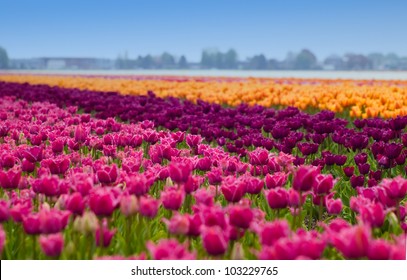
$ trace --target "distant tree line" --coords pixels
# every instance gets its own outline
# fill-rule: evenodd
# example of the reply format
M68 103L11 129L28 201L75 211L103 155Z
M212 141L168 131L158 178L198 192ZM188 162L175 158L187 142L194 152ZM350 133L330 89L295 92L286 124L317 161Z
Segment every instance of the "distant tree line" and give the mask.
M9 58L6 50L0 46L0 69L5 69L9 68Z
M187 69L189 65L187 60L185 56L180 56L182 57L177 58L169 53L165 52L158 56L153 56L149 54L144 56L139 56L135 59L129 59L127 53L123 55L119 55L115 62L115 67L119 69L136 69L140 68L145 69Z
M304 49L297 53L289 52L284 60L279 60L272 58L268 58L263 54L255 55L240 61L238 54L235 49L230 49L226 52L222 52L215 48L211 48L202 50L200 63L189 63L184 55L178 58L166 52L159 56L153 56L149 55L136 57L138 59L129 59L126 55L118 57L116 61L116 67L120 69L133 69L137 68L150 69L186 69L190 68L207 69L233 69L256 70L407 70L407 57L400 57L393 53L388 54L374 53L368 55L349 53L342 56L336 55L332 55L319 62L314 53L308 49Z
M407 70L407 57L401 57L393 53L386 54L378 53L372 53L367 55L350 53L341 56L337 55L332 55L322 60L318 60L315 54L308 49L304 49L297 53L289 52L285 58L281 60L272 58L268 58L263 54L258 54L241 60L236 50L232 49L222 52L215 48L207 48L202 51L200 62L189 62L185 55L177 56L165 52L160 55L154 55L148 54L144 56L140 55L131 59L127 53L121 54L114 60L109 60L111 63L111 68L122 69L232 69L255 70ZM44 66L34 59L9 59L7 52L4 48L0 47L0 69L12 68L15 69L39 69Z

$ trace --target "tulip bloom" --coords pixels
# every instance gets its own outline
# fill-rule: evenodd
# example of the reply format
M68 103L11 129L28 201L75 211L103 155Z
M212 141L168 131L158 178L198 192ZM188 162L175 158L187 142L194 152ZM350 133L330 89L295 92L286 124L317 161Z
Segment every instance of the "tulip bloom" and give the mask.
M192 169L191 165L188 163L175 162L171 162L169 166L169 174L171 179L178 184L187 182L190 175L191 175Z
M278 172L271 175L272 174L267 174L265 177L265 183L267 188L270 189L274 188L281 187L286 183L287 179L287 174L282 172Z
M47 235L48 236L42 235L41 234L39 241L41 248L45 255L49 256L50 257L58 257L62 252L64 245L64 241L63 236L60 232L55 234Z
M234 205L229 208L229 221L231 225L241 228L245 229L249 228L250 225L254 217L254 215L250 207L246 207L239 205Z
M326 175L320 174L318 175L317 175L315 179L316 179L315 183L313 187L313 190L315 194L320 196L329 194L333 187L335 183L335 180L334 180L332 175L330 174Z
M386 193L390 199L401 200L406 196L407 192L407 180L401 177L402 176L397 176L396 178L390 179L384 179L381 184L381 186L385 189Z
M95 240L97 245L101 247L108 247L110 244L113 237L117 230L116 229L110 230L108 228L106 219L104 219L102 223L102 228L99 226L97 229L95 233Z
M304 166L304 165L299 167L294 175L293 182L293 188L298 191L303 192L308 191L312 188L315 183L316 176L319 174L319 169L316 168L311 166Z
M176 235L184 235L188 233L190 228L190 221L188 216L179 214L180 213L176 213L170 220L165 219L163 220L164 222L167 226L170 233Z
M184 200L184 195L183 191L175 187L166 187L161 193L161 197L162 203L164 207L165 208L169 210L177 210L181 207Z
M325 203L326 204L327 212L332 215L339 215L341 212L343 207L342 200L338 198L339 199L327 199Z
M353 259L363 258L363 257L367 256L368 251L371 240L371 233L369 228L361 225L357 225L352 227L341 230L338 234L331 236L333 244L346 258Z
M9 169L11 170L5 171L0 170L0 186L4 189L14 189L18 188L19 183L21 178L21 170L13 169Z
M89 206L90 208L96 215L101 216L111 216L113 212L118 204L118 200L111 191L107 189L99 188L90 193L89 198Z
M96 174L98 179L100 183L105 184L111 184L115 182L117 180L119 171L117 166L118 165L114 164L110 166L105 166L98 170L97 170Z
M260 243L264 246L270 246L274 244L275 242L281 238L289 236L290 232L290 228L286 220L276 220L278 221L268 222L263 225L262 224L258 230L257 229L260 239Z
M201 235L203 246L207 253L211 255L221 255L225 253L227 249L228 244L228 240L221 228L217 226L212 226L210 227L204 226L201 231Z
M139 208L140 214L146 217L150 218L154 218L157 214L160 203L159 201L155 199L150 197L146 197L142 196L139 201Z
M127 196L123 196L120 201L120 209L122 214L127 217L130 216L135 215L139 210L139 204L138 200L135 196L131 195L125 195Z
M190 253L187 248L184 244L180 244L176 239L162 239L156 244L150 241L147 242L146 246L150 254L152 259L157 260L192 260L196 258L196 252Z
M221 186L221 191L225 198L228 202L238 202L244 195L246 191L246 184L237 181L237 182L230 184L225 184Z
M274 188L276 189L272 189L265 192L267 201L271 209L283 209L287 207L288 205L288 193L286 189L282 188Z

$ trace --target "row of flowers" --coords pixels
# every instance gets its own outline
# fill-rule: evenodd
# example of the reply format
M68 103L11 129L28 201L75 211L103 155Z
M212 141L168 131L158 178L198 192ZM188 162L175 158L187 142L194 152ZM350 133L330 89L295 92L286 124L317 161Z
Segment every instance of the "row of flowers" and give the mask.
M147 97L124 97L111 93L84 92L50 87L1 83L0 88L0 166L0 223L0 247L3 259L41 258L86 259L90 258L189 259L223 258L242 259L339 259L405 259L406 204L407 180L398 175L403 165L399 156L405 154L401 140L406 120L401 118L388 121L374 120L378 130L388 131L392 135L375 140L366 134L369 122L354 123L360 128L348 129L358 137L349 144L330 142L337 129L316 131L315 123L338 126L346 130L345 120L335 119L331 113L325 111L312 117L292 109L278 111L241 106L237 109L228 109L202 102L196 105L174 99L162 100L151 94ZM292 126L298 117L304 134L302 138L293 126L285 136L273 138L273 149L295 132L302 157L291 155L297 148L287 151L267 149L253 144L236 144L238 140L251 131L255 115L275 120L272 131L281 120ZM250 120L240 128L250 131L236 139L214 136L210 140L190 120L185 129L180 130L181 121L173 128L176 132L158 126L161 117L185 121L199 109L202 123L210 124L212 119L221 131L233 132L238 121L230 126L220 121L228 116L246 116ZM129 105L138 107L130 111L141 117L127 124L111 118L110 113L123 117ZM217 144L222 139L240 150ZM372 145L382 145L376 154ZM337 149L343 149L348 155L340 155ZM354 139L345 133L342 139ZM89 115L96 110L97 119ZM148 112L155 112L148 121ZM316 148L317 153L305 152Z
M378 116L388 118L407 115L407 89L405 81L367 81L300 79L266 79L198 78L150 77L142 76L138 78L132 78L124 76L115 77L87 76L89 77L30 75L0 75L2 81L36 84L40 84L85 90L112 92L118 92L125 95L145 95L151 90L160 97L176 97L186 99L195 102L202 100L213 103L237 106L243 102L252 105L259 105L267 107L276 106L293 106L303 110L313 108L338 112L354 117L370 118Z
M344 175L350 177L353 186L376 185L383 172L387 175L403 174L407 153L407 134L405 130L407 123L407 116L386 120L378 118L364 120L359 118L353 121L335 117L334 112L322 111L314 115L301 112L297 108L291 107L281 110L270 109L258 106L251 107L244 105L234 108L225 108L218 105L199 101L195 104L174 98L161 99L157 97L151 92L146 96L126 96L110 93L59 88L45 85L32 86L27 84L9 83L0 83L0 96L13 96L28 101L49 101L61 107L77 106L86 113L92 113L95 117L103 119L114 118L133 123L148 120L153 122L155 127L163 127L170 130L188 132L209 143L213 142L230 152L246 157L248 150L258 147L275 152L283 152L295 156L295 164L306 163L326 169L336 166L343 166ZM3 127L0 131L0 135L8 133L8 127ZM356 169L348 165L352 162L355 157ZM34 143L40 140L38 136L30 140ZM99 136L104 133L104 129L98 129Z

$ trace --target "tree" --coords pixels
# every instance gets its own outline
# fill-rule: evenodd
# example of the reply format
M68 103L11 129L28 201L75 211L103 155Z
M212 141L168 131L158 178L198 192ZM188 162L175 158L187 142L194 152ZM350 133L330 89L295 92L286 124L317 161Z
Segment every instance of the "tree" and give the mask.
M259 54L261 55L257 55L251 58L249 62L249 69L262 70L263 70L267 69L268 65L266 58L263 54Z
M201 64L202 68L220 68L222 64L222 56L220 52L215 48L210 48L203 50L201 58Z
M359 54L346 54L345 57L345 65L348 70L364 70L371 69L372 67L372 63L366 56Z
M153 57L150 55L146 55L146 56L142 58L141 67L145 69L149 69L153 68L154 64Z
M9 58L7 52L4 48L0 47L0 69L7 69L9 66Z
M230 49L225 55L224 53L224 63L223 67L227 69L236 69L238 64L238 57L237 53L234 49Z
M174 68L175 64L175 60L173 56L167 52L164 52L161 56L160 61L161 67L166 69L170 68Z
M178 68L183 69L187 69L188 67L188 65L186 57L183 55L182 55L178 63Z
M316 57L312 52L307 49L303 49L296 57L294 65L295 69L307 70L312 69L316 67L317 61Z
M280 64L278 60L274 59L270 59L268 62L268 68L273 70L280 69Z

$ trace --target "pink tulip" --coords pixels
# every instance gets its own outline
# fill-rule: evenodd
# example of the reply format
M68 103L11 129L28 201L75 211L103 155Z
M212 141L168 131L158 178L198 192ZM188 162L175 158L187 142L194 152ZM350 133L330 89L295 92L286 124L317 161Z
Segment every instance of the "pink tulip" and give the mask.
M318 232L314 231L310 231L300 230L294 238L294 239L297 244L298 255L303 256L310 259L320 259L327 244L325 239Z
M369 228L365 226L361 225L357 225L349 228L343 229L336 235L331 236L333 244L346 258L351 259L356 259L366 257L368 252L369 247L371 240L371 232Z
M30 214L23 218L23 227L26 234L32 235L36 235L41 233L41 225L40 218L38 214L30 213L32 214Z
M263 245L271 246L272 245L278 240L281 238L289 236L290 232L290 229L288 224L287 221L283 220L278 220L276 221L270 222L264 223L266 224L261 225L259 229L257 229L259 237L260 237L260 243Z
M48 209L44 208L38 213L39 217L40 227L41 233L47 234L60 232L61 231L67 226L69 218L71 213L68 211L62 211L55 209Z
M109 185L110 184L111 184L117 181L119 171L117 166L118 165L114 164L110 166L105 166L100 169L96 172L97 177L100 183Z
M62 253L64 245L64 241L63 236L60 232L55 234L46 235L41 235L39 241L41 248L45 255L49 256L50 257L57 257Z
M33 147L31 147L23 151L22 153L25 159L33 163L41 161L43 157L43 150L41 147L35 146Z
M31 200L26 200L14 204L10 209L10 214L15 222L22 222L24 217L28 215L31 212L32 208Z
M300 203L300 195L299 192L291 188L288 191L288 205L291 207L298 207ZM302 203L304 201L302 200L301 200Z
M224 195L225 199L229 202L238 202L244 195L246 191L246 184L243 182L236 181L236 182L229 184L223 184L221 187L222 194Z
M288 238L282 238L278 240L277 240L275 244L272 246L264 246L259 254L259 259L266 260L292 260L296 259L299 255L298 248L298 244L290 239Z
M194 176L190 176L183 186L185 188L183 188L186 194L190 194L198 189L201 183L200 177Z
M241 228L245 229L249 228L250 225L254 217L252 210L248 207L243 206L239 205L234 205L229 208L229 221L231 225Z
M173 239L162 239L156 244L150 241L147 242L147 248L153 260L191 260L196 259L196 253L189 252L184 244L180 244L177 240Z
M126 190L130 193L128 194L133 194L137 196L140 196L146 194L149 190L150 187L152 183L152 181L147 178L144 174L132 174L125 178L126 186Z
M4 189L14 189L18 188L21 177L21 170L15 169L11 169L7 171L4 171L0 170L0 186Z
M60 183L60 179L56 176L49 176L44 175L44 176L38 179L33 180L32 184L34 192L43 194L50 197L55 196L57 196L61 194Z
M201 234L203 246L207 253L211 255L221 255L225 253L227 249L228 245L228 240L221 228L217 226L213 226L209 227L204 226L201 230Z
M299 167L294 175L293 182L293 188L298 191L303 192L311 190L315 183L316 178L319 173L319 169L315 167L311 166L306 166L304 165Z
M76 173L71 176L70 180L71 186L75 191L79 192L83 196L87 196L93 187L93 180L90 176L89 174L80 173Z
M286 189L282 188L277 188L275 189L271 189L265 192L268 204L273 209L283 209L287 207L288 205L288 193Z
M51 145L52 151L56 154L62 153L65 145L65 139L61 138L57 138L57 139L53 141Z
M172 216L170 220L165 219L163 220L164 222L167 226L168 230L171 234L178 235L185 235L189 232L190 226L190 221L188 216L179 214L180 213L176 213L176 214Z
M135 215L139 210L139 202L136 196L130 195L126 195L122 197L120 201L120 209L122 214L127 217L130 216Z
M381 227L383 224L385 219L386 213L381 203L372 203L370 204L364 205L360 205L359 208L359 212L362 220L366 223L373 227Z
M9 202L4 200L0 200L0 223L7 221L10 217Z
M118 199L114 196L113 192L107 189L101 188L99 188L90 193L89 198L89 206L92 211L97 215L100 216L111 216L113 212L118 204Z
M169 173L170 177L174 182L179 184L187 182L189 177L190 176L192 171L192 167L191 164L187 163L177 162L171 162L169 166Z
M141 196L139 202L139 210L141 215L151 218L154 218L157 214L160 203L159 201L153 198Z
M161 193L161 197L162 203L164 207L165 208L169 210L177 210L181 207L184 200L184 194L182 191L175 187L166 187Z
M198 135L194 135L188 134L186 137L186 141L187 145L191 148L195 148L201 143L202 139L202 137Z
M212 163L210 158L209 157L206 157L198 159L195 165L195 168L202 171L209 171L211 168Z
M216 206L209 207L205 206L202 206L198 209L201 216L202 221L204 225L210 227L214 226L218 226L225 231L228 225L225 215L224 211L220 206L216 205Z
M33 172L35 169L35 163L33 163L27 160L28 159L23 159L22 162L21 166L22 170L23 171L29 173Z
M402 178L401 176L398 176L392 179L385 179L381 182L381 186L385 189L386 193L390 199L401 200L406 196L407 192L407 179Z
M219 169L213 169L213 170L207 173L206 175L210 184L215 185L217 185L221 183L222 181L222 171Z
M316 179L315 185L313 186L313 190L316 195L320 196L329 194L333 187L335 182L334 181L333 176L330 174L326 175L321 174L317 175L315 179Z
M341 199L337 198L339 199L328 199L326 202L326 204L327 212L332 215L338 215L341 213L343 205Z
M105 218L102 223L102 228L98 227L95 233L95 240L97 245L100 246L107 247L109 246L114 235L116 233L116 229L110 230L108 228L107 221ZM103 236L100 235L102 234Z
M65 172L69 169L70 163L70 162L69 158L61 156L57 158L51 159L42 160L41 165L50 169L51 174L61 175L66 173Z
M85 127L81 125L77 125L74 134L74 138L76 142L80 143L84 143L87 139L88 137L88 133L85 128Z
M192 215L188 215L189 223L188 235L191 236L199 236L200 234L200 230L202 223L202 219L200 214L198 213L196 213Z
M367 255L369 259L374 260L386 260L390 259L391 251L391 246L388 242L384 240L378 239L379 240L375 240L371 241L369 247Z
M286 174L282 172L278 172L271 175L272 174L267 174L265 178L266 187L269 189L280 187L281 187L286 183L287 179L287 174Z
M252 194L259 194L264 187L264 183L261 179L253 177L248 177L244 179L244 182L246 182L246 189L247 193Z
M73 213L77 215L82 215L83 211L84 213L85 205L85 201L81 194L79 192L75 192L68 197L65 203L67 209Z
M249 163L253 165L266 165L269 161L269 154L267 150L259 148L256 149L256 150L250 153L249 154Z
M200 188L196 192L195 191L193 195L195 199L197 204L202 204L208 206L212 206L214 202L214 193L204 188Z

